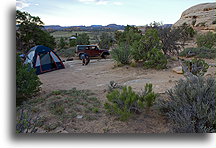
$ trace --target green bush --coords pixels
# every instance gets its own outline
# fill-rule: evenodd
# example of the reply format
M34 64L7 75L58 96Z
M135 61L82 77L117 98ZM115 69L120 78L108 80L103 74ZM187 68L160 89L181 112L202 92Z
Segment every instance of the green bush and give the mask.
M26 99L33 96L35 93L39 92L41 83L38 77L35 73L35 69L30 68L30 66L28 65L23 65L23 63L19 56L17 54L16 59L16 99L17 99L16 101L18 104L23 102Z
M210 59L214 59L216 56L215 57L216 52L216 48L215 48L210 49L205 47L200 47L198 48L188 48L184 49L180 54L179 52L179 56L190 57L205 58Z
M130 64L131 60L131 50L129 46L123 43L122 43L119 45L111 51L112 58L116 61L117 61L117 63L125 65L128 64Z
M148 29L145 33L140 40L135 41L132 46L133 47L132 49L132 53L133 59L137 61L142 60L146 60L147 53L153 49L154 48L160 48L160 40L158 35L158 31L155 29Z
M124 43L130 46L136 41L139 41L141 39L142 35L141 31L136 27L127 25L124 30L124 32L122 32L116 31L115 34L115 39L117 44L120 45L122 43Z
M194 75L199 76L203 76L207 71L209 67L209 66L204 60L199 59L195 59L191 60L187 61L187 60L182 63L185 64L185 65L187 69L187 71L188 71L192 73ZM183 70L185 73L186 71L184 71L184 68Z
M43 29L42 29L44 24L38 16L33 16L27 12L22 12L18 10L16 10L16 49L20 51L26 52L31 48L36 45L43 45L48 47L52 49L55 48L55 44L56 45L54 37L49 34L51 33L49 33Z
M144 101L144 106L148 108L151 108L149 107L153 106L154 103L157 96L157 94L153 92L153 86L150 82L150 84L147 83L145 86L145 88L143 92L142 92L140 96L142 98L140 98L143 103Z
M152 50L147 53L146 58L143 65L144 65L145 68L151 68L162 69L166 68L167 63L167 59L165 55L162 52L155 48L152 49Z
M113 114L118 116L120 120L124 121L128 119L133 113L141 113L142 109L143 109L146 107L148 108L152 106L155 100L156 96L156 95L152 90L152 84L146 84L145 89L141 94L138 94L134 92L130 86L128 87L123 87L122 91L120 91L116 89L111 92L107 94L107 98L109 102L110 103L105 103L104 106L108 113Z
M100 39L99 44L98 44L101 49L110 49L110 48L113 44L114 43L114 39L113 39L112 35L106 32L103 32L101 36L100 35Z
M110 93L107 94L107 98L109 102L111 102L111 104L109 103L106 103L104 104L105 108L108 112L108 113L117 115L118 117L119 115L120 120L124 120L123 121L127 120L130 116L132 112L138 111L142 108L142 104L138 104L139 96L134 92L133 92L131 87L124 87L122 91L122 92L117 91L119 90L114 90Z
M90 44L90 40L89 42L90 38L89 35L86 33L81 33L83 34L79 34L76 40L76 44L79 45L89 45Z
M216 34L215 34L211 32L206 33L208 34L203 34L197 35L196 40L196 44L197 42L198 47L203 47L210 48L215 47L216 43Z
M216 126L215 103L215 82L214 78L191 77L184 80L180 80L174 88L174 89L168 91L169 99L167 100L160 100L157 104L162 113L166 115L172 122L173 132L184 133L207 133L216 132Z
M178 44L178 40L180 40L180 30L175 28L163 28L163 27L158 30L161 43L161 47L164 53L164 54L168 55L172 54L176 54L179 53L180 47L179 42Z
M184 48L186 41L190 40L194 37L196 33L194 29L189 25L185 23L181 24L183 25L177 27L176 29L177 29L178 34L175 35L178 35L179 39L178 39L180 43L180 45Z
M58 45L60 49L66 48L65 47L67 44L64 38L62 37L61 36L59 43L59 45Z
M76 39L71 39L69 42L69 46L71 47L75 47L77 44L76 43Z

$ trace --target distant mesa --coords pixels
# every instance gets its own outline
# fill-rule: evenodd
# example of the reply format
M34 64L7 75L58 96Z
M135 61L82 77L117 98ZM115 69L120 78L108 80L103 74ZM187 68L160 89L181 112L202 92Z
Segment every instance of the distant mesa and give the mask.
M127 26L114 24L110 24L105 26L99 25L83 26L68 26L52 25L48 25L44 26L44 29L50 31L56 30L59 31L63 30L66 31L99 31L103 30L110 31L124 31L124 28ZM144 31L146 28L146 26L136 26L142 31ZM165 24L161 27L166 28L170 27L173 25L171 24ZM136 25L132 25L130 26L134 26Z
M113 31L120 30L124 30L125 26L124 25L110 24L106 26L99 25L83 26L67 26L51 25L47 25L43 27L47 30L66 30L70 31L71 30L75 30L80 31L78 30L87 31L103 30L109 30Z
M195 30L200 31L214 31L216 26L216 3L203 3L194 6L186 10L182 13L181 17L173 26L175 27L180 26L184 23L186 23L192 26Z

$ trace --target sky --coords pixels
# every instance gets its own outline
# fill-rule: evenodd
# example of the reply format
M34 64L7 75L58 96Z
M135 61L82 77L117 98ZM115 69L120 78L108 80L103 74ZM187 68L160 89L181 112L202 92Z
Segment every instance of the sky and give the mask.
M129 25L133 25L140 26L148 24L155 21L160 22L164 24L174 24L180 17L183 11L195 5L202 3L215 2L215 0L16 0L16 9L22 11L28 12L33 16L39 16L45 25L53 25L70 26L83 25L87 26L94 25L106 25L110 24Z

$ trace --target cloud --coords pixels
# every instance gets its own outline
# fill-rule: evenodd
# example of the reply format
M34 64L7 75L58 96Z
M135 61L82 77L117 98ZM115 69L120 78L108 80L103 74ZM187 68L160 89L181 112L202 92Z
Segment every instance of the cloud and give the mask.
M38 3L32 4L34 3L30 3L26 0L16 0L16 9L18 10L22 10L24 8L32 6L39 6L39 4Z
M28 1L22 0L16 0L16 9L21 10L22 9L30 6L30 3L26 2Z
M113 5L118 5L119 6L124 4L121 2L113 2Z
M95 3L98 5L106 5L110 2L109 1L101 0Z
M90 4L103 5L109 5L107 4L114 5L123 5L123 3L121 2L111 2L111 0L77 0L80 2L86 4Z

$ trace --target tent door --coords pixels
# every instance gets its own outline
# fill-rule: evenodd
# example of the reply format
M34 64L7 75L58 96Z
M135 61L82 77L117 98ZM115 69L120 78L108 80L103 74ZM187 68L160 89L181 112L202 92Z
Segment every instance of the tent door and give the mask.
M40 60L41 68L41 72L51 71L52 70L57 69L56 63L54 61L50 55L50 53L48 52L46 53L44 53L40 54Z

